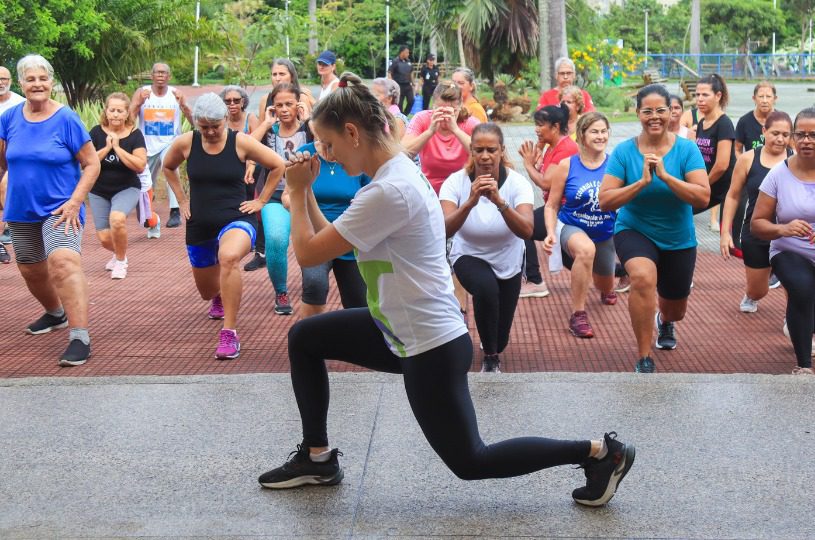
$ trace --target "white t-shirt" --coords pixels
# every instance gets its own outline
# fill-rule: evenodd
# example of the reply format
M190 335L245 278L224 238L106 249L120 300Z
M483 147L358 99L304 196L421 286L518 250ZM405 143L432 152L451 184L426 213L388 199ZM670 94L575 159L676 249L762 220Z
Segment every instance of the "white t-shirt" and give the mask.
M359 190L348 208L333 224L339 234L354 246L360 272L368 288L367 299L370 312L393 353L401 357L415 356L449 342L467 332L453 289L450 270L446 260L446 235L443 215L435 192L416 165L405 154L399 153L378 170L371 183Z
M462 255L469 255L483 260L489 264L498 279L509 279L521 271L525 246L524 241L510 230L497 206L482 195L477 204L470 212L463 225L453 237L450 259L454 264ZM507 169L507 178L499 190L500 195L513 209L522 204L534 204L534 195L530 183L521 175L511 169ZM472 182L464 169L449 176L442 184L439 195L440 200L453 202L459 207L469 198Z
M317 99L317 101L321 100L335 90L340 82L338 78L335 78L325 87L321 89L320 93Z
M0 102L0 115L7 110L11 108L21 102L25 101L25 98L19 95L12 91L8 92L9 97L6 101Z
M144 135L148 157L159 153L172 144L175 138L181 134L182 125L181 120L181 110L174 94L174 87L169 86L164 96L158 96L152 92L152 86L143 87L151 91L150 95L141 108L139 114L139 128Z

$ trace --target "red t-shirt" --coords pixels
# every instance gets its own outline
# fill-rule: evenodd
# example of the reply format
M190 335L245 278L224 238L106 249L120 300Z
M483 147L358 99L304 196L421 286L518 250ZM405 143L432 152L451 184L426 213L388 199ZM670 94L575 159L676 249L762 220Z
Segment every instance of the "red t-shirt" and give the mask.
M556 144L547 148L542 157L538 169L543 174L549 166L558 164L562 160L579 153L579 146L568 136L563 136L561 140ZM544 202L548 200L549 191L543 191ZM565 204L565 196L561 204Z
M425 144L419 152L422 171L438 195L442 184L451 174L462 169L466 164L469 157L469 149L464 147L454 134L443 135L437 131ZM429 129L433 110L425 110L416 114L410 122L405 133L415 136L422 134ZM465 122L457 124L464 132L471 135L473 130L480 122L471 116Z
M560 104L560 100L557 98L561 88L553 88L541 94L537 108L539 109L545 106L551 105L556 106ZM595 111L595 108L591 97L585 89L581 89L584 103L584 113Z

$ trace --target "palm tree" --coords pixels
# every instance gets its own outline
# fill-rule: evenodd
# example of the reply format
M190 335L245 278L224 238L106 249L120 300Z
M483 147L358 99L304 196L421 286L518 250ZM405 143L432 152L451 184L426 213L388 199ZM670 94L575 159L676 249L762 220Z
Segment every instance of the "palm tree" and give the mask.
M318 44L316 34L316 26L317 22L316 13L316 0L309 0L308 6L308 10L310 25L309 29L308 52L311 55L317 55Z

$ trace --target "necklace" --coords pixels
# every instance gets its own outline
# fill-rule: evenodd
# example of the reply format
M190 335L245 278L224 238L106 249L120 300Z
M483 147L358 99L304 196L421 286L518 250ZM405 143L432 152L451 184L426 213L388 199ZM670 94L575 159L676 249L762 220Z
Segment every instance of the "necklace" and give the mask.
M336 162L326 162L329 164L330 170L330 175L334 175L335 173Z

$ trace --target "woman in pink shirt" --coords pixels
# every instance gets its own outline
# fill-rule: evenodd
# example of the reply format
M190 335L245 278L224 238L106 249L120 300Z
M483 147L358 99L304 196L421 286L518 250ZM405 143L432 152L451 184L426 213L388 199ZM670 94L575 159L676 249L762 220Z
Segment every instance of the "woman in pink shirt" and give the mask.
M462 169L468 161L472 130L480 122L469 115L467 109L462 107L461 91L455 84L447 82L439 85L433 93L433 109L422 111L415 115L409 124L402 140L403 145L411 155L419 154L422 171L438 195L442 184L452 173Z
M535 131L538 138L537 142L527 141L522 144L519 152L523 160L524 166L532 182L543 190L544 201L547 201L554 167L547 173L551 165L557 165L562 160L579 153L579 147L568 135L570 110L563 102L560 106L545 106L534 113ZM520 298L547 297L549 292L540 271L535 240L543 240L547 235L543 214L543 205L534 211L534 229L532 238L526 240L526 280L521 289Z

